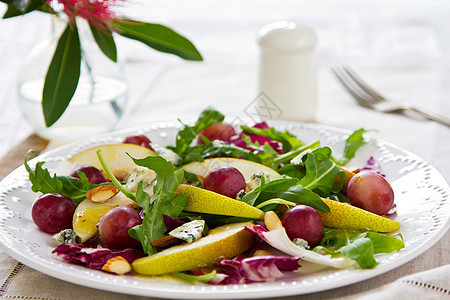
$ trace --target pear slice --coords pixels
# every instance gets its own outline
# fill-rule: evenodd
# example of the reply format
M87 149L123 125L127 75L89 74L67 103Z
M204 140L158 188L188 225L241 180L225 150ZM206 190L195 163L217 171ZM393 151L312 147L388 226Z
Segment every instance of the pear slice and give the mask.
M181 271L185 271L212 264L221 258L232 258L240 254L249 248L254 241L255 237L252 233L246 231L245 226L248 222L242 223L227 224L216 228L210 231L208 235L192 243L175 246L150 256L137 259L132 263L132 267L135 272L145 275L161 275Z
M87 165L96 167L106 175L98 159L97 150L101 150L107 164L115 176L122 179L133 169L135 165L131 158L127 154L127 153L134 158L144 158L148 156L157 156L157 153L145 147L133 144L111 144L96 146L85 150L76 154L67 160L77 165Z
M202 162L194 162L183 166L183 169L188 172L200 176L205 177L213 170L220 167L229 166L233 167L239 170L243 175L246 181L249 181L254 174L258 174L263 173L269 176L271 181L282 178L280 174L274 170L264 165L254 162L246 160L234 158L210 158L212 159L207 159Z
M83 200L77 207L74 213L72 222L73 228L78 238L78 242L83 243L93 237L98 233L97 225L100 219L104 215L110 210L115 207L120 206L129 206L133 208L137 208L137 203L134 201L126 197L123 193L120 192L104 203L94 202L88 199Z
M246 203L208 190L193 186L182 184L177 188L177 194L183 193L188 198L184 210L192 212L205 213L230 216L243 217L255 219L263 219L265 215L263 211Z
M330 208L330 212L328 213L317 211L321 218L324 226L336 228L368 229L379 232L391 232L399 229L399 223L386 217L377 215L349 204L335 201L328 199L322 198L325 204Z

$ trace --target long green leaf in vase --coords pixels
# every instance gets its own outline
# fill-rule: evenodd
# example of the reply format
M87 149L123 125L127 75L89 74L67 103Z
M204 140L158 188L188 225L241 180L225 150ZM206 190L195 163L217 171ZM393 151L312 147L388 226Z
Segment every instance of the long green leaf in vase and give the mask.
M11 1L0 1L7 4L7 9L4 15L3 14L3 19L5 19L22 15L26 14L35 10L45 11L43 9L45 5L43 0L30 0L23 6L25 7L19 7L21 6L14 2L16 1L9 0Z
M158 51L173 54L187 60L200 61L204 59L193 44L186 38L169 28L160 24L149 23L125 19L120 19L122 20L115 21L113 25L121 35L141 42Z
M103 32L92 25L90 25L90 28L94 38L97 44L103 53L110 59L114 62L117 62L117 50L115 42L113 36L112 37L112 32L107 29Z
M81 55L80 44L78 30L67 25L58 42L56 50L46 75L43 93L43 100L42 104L43 108L44 116L47 127L51 126L59 119L66 109L70 102L74 94L77 87L80 75Z

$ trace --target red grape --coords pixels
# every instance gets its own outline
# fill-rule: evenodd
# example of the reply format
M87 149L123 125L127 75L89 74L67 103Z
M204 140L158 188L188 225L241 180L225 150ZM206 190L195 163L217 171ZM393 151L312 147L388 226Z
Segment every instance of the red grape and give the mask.
M300 238L307 241L310 247L314 247L319 244L323 236L323 229L324 229L322 221L319 215L316 210L311 207L304 205L297 205L290 208L286 211L281 220L287 234L292 241L296 238Z
M92 166L84 166L84 165L76 168L76 169L69 175L76 178L80 178L78 174L78 172L83 172L87 177L89 182L93 184L99 184L107 181L107 180L101 171L96 168Z
M215 139L225 141L236 134L235 129L230 124L222 123L215 123L202 130L202 132L201 130L197 139L197 143L200 144L204 145L204 143L200 135L206 136L205 137L210 141L217 140Z
M142 146L152 150L151 146L150 145L151 142L149 138L146 136L142 134L139 135L127 136L123 142L124 143L134 144Z
M394 202L394 193L391 186L385 178L376 172L370 171L361 171L350 179L347 191L347 195L350 203L355 206L379 215L384 215L390 211Z
M45 194L38 198L33 205L31 213L34 222L40 230L52 234L57 233L65 229L72 229L72 219L77 205L72 199L55 193L48 193L50 194Z
M98 226L101 240L104 245L113 249L119 249L132 248L138 245L140 243L135 239L134 239L128 234L128 230L133 227L142 223L141 217L139 215L134 209L126 206L118 206L108 211L100 220Z
M228 197L235 198L238 192L246 188L246 184L245 179L240 171L233 167L225 166L216 169L210 172L205 178L203 185L205 189L221 194Z

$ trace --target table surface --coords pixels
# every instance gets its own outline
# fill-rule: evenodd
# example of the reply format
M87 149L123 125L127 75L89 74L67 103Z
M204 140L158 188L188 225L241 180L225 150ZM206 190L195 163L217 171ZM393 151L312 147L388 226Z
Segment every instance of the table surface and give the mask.
M130 90L127 110L118 128L137 126L151 122L173 121L181 116L187 120L195 118L209 104L228 116L236 118L245 117L245 109L257 96L257 84L259 51L256 41L256 33L264 25L277 20L291 20L306 24L315 29L320 40L317 48L318 66L318 109L314 123L354 130L362 127L376 129L374 136L413 152L431 164L449 181L450 128L418 117L379 113L359 106L347 95L331 74L330 67L348 64L388 98L412 103L450 117L450 39L450 5L443 1L437 1L430 4L420 1L405 4L400 1L393 2L313 1L280 1L258 0L204 1L157 0L150 3L134 0L128 5L122 4L121 11L128 16L150 22L158 22L172 27L192 40L205 58L203 62L187 62L176 57L154 51L136 42L117 37L119 59L123 62ZM32 128L26 123L17 106L16 82L19 67L23 59L33 46L48 35L50 23L47 17L39 13L33 13L24 17L0 21L0 158L32 133ZM310 295L314 298L336 298L379 287L401 276L449 264L449 258L445 253L449 246L449 233L432 248L411 262L384 275L346 288Z

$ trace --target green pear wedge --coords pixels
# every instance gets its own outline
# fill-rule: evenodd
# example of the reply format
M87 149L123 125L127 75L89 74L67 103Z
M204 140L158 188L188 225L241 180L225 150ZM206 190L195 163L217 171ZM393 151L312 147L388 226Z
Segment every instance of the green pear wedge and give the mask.
M255 219L263 219L265 215L263 211L244 202L224 196L220 194L201 188L183 184L181 184L177 190L177 195L182 193L187 197L187 202L184 211L203 213L250 218Z
M228 166L233 167L239 170L247 181L255 174L263 173L269 176L271 180L274 180L282 178L280 174L274 170L264 165L254 162L246 160L234 158L212 158L210 159L206 159L202 162L194 162L183 166L183 169L188 172L199 176L206 177L211 171L220 167Z
M252 233L246 231L245 226L248 222L236 223L224 225L211 230L208 235L192 243L175 246L149 256L140 258L133 261L132 266L133 270L138 273L144 275L161 275L176 272L185 271L212 264L221 258L232 258L240 254L249 248L254 241L255 237Z

